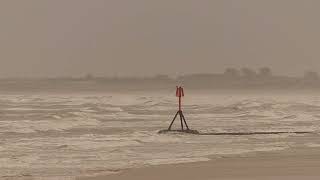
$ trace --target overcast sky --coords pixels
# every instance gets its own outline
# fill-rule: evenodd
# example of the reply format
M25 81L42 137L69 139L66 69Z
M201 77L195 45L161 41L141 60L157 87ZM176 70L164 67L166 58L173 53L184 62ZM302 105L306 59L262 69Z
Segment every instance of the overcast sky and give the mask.
M300 75L306 70L320 71L320 0L315 0L0 0L0 77L17 76L80 76L90 72L97 75L122 76L138 75L142 76L163 73L174 75L189 73L201 73L220 72L227 67L252 67L269 66L277 73L295 75Z

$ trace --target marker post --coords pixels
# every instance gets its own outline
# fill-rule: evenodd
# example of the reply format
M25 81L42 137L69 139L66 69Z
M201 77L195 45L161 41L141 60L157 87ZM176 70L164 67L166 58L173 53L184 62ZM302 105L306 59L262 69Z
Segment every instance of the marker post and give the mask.
M171 131L172 126L178 115L180 116L181 128L182 131L184 131L184 125L186 126L186 130L188 131L190 130L188 125L183 114L182 107L182 97L184 97L184 89L180 86L179 88L177 85L176 90L176 97L178 97L179 103L179 105L178 110L173 119L168 129L168 131Z

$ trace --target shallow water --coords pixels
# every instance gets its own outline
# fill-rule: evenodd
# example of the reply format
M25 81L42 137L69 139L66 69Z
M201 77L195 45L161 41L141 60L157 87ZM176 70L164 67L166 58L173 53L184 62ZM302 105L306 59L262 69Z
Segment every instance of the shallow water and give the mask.
M46 178L59 179L84 175L92 175L102 173L113 173L122 169L150 165L200 161L206 161L213 157L219 157L229 154L243 154L258 151L271 151L291 149L301 146L308 147L320 147L320 141L318 135L320 128L320 95L278 94L245 94L240 95L200 93L192 93L184 98L184 112L190 127L204 133L236 132L307 131L315 132L312 134L294 134L235 136L202 136L178 133L158 134L159 130L167 128L176 111L176 98L170 94L144 94L140 93L126 94L104 93L106 94L88 95L0 95L0 178L13 179L37 179ZM179 128L178 120L174 127Z

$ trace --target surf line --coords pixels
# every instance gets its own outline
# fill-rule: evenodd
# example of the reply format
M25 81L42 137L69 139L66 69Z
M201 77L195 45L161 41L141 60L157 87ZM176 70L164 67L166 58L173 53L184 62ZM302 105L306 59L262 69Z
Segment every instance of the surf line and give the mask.
M200 135L207 135L226 136L239 136L258 135L269 135L276 134L274 135L285 134L309 134L314 133L316 132L306 131L280 131L260 132L221 132L203 133L196 130L191 130L188 125L182 110L182 97L184 97L184 91L183 87L179 86L176 86L176 97L178 97L178 110L168 128L169 129L161 130L157 133L161 134L171 132L182 133L186 133ZM173 123L174 123L179 114L180 118L181 130L172 130ZM186 129L183 127L186 126Z

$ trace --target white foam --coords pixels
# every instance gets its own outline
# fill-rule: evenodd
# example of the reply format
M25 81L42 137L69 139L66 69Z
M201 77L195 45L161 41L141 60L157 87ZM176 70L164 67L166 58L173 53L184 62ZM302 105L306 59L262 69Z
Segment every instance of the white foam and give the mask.
M320 144L314 143L308 143L304 145L308 147L316 148L320 147Z

